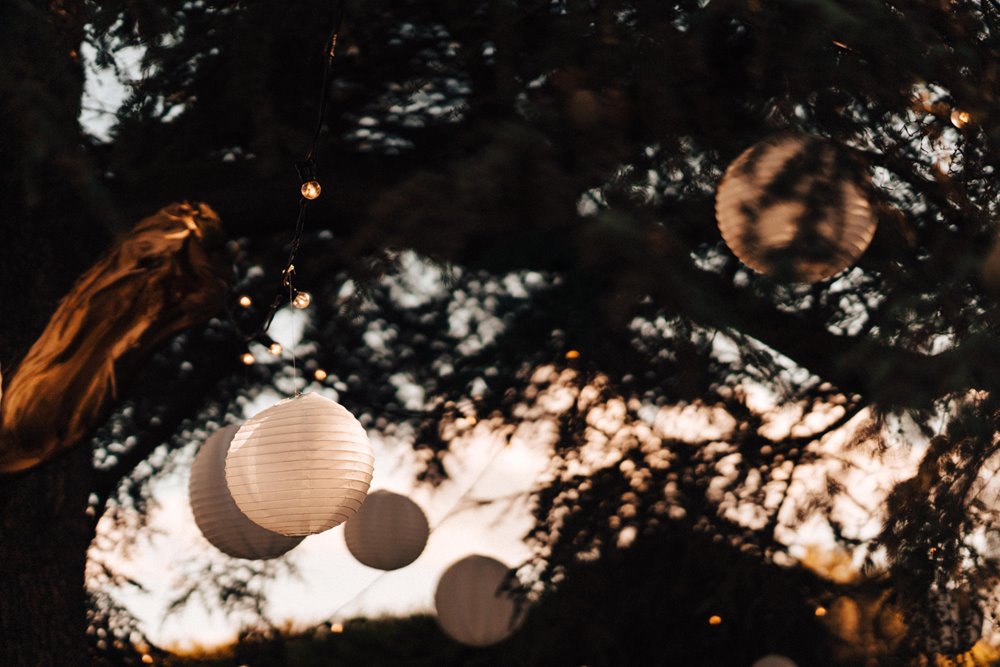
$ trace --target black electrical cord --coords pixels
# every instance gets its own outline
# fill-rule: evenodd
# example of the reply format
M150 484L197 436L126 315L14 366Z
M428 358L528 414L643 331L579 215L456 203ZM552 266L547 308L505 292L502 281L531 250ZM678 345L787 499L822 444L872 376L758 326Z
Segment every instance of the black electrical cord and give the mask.
M268 330L277 311L286 300L293 300L297 292L293 284L295 269L294 262L301 243L309 203L316 197L306 197L307 186L314 182L317 194L320 186L316 180L316 161L318 142L327 111L336 47L344 16L345 0L339 0L334 16L332 29L326 43L326 53L316 123L304 160L295 164L302 186L302 195L300 202L288 259L282 274L281 283L259 330L245 337L248 342L265 334Z

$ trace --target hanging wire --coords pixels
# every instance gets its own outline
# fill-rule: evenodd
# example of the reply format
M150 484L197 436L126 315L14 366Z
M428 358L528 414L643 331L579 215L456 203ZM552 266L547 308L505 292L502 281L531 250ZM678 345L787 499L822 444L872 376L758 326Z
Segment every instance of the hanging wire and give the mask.
M324 67L316 121L313 133L304 159L295 164L300 180L304 184L317 179L316 158L318 151L318 142L326 116L332 79L332 67L336 52L336 47L344 16L345 0L339 0L334 16L333 26L326 42ZM301 197L288 259L282 274L281 284L256 335L252 334L247 337L248 341L267 332L277 311L285 301L287 289L287 301L293 300L296 292L294 287L295 261L300 246L310 199L303 194Z

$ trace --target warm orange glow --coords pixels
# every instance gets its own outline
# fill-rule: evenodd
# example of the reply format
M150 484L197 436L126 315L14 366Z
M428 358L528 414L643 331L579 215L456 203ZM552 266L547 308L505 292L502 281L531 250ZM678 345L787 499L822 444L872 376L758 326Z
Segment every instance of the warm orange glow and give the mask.
M296 293L292 301L293 308L302 309L308 308L311 303L311 295L307 292L301 291Z
M333 633L341 633L345 630L343 624L338 622L331 624L330 631Z
M280 343L274 342L268 347L270 353L275 356L279 356L283 353L283 348Z
M723 622L721 616L713 615L709 617L708 622L711 625L719 625Z
M145 664L152 664L153 660L152 656L148 654L144 654L141 659L141 661Z
M960 129L967 125L971 120L971 114L968 112L957 108L952 110L950 117L951 122L955 127Z
M321 187L318 181L312 180L302 184L301 189L301 193L304 198L310 200L316 200L320 195L321 191Z
M238 303L242 307L247 308L251 306L253 302L251 298L247 295L242 295L239 299Z
M321 382L325 380L328 376L327 372L322 369L317 369L314 373L314 377L316 380Z
M242 364L249 366L254 364L255 360L253 354L249 352L245 352L241 357Z
M815 616L819 617L823 617L827 615L827 610L826 608L822 606L818 606L815 610Z
M565 357L567 360L571 360L580 358L581 354L578 350L572 349L565 353Z

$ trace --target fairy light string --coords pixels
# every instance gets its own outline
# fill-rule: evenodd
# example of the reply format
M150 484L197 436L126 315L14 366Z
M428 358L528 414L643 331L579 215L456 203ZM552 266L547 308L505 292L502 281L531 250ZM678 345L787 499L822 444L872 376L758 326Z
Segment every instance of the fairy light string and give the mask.
M297 215L287 260L281 274L280 283L266 313L253 330L248 333L239 323L233 309L227 308L229 318L239 331L243 331L243 341L246 346L255 341L260 341L276 356L280 356L283 349L268 336L268 331L278 310L287 302L297 309L305 309L312 303L312 297L308 292L297 289L295 285L295 262L301 245L309 204L319 197L322 189L317 177L317 165L318 145L329 104L329 92L332 82L333 62L336 55L336 47L344 16L345 0L339 0L334 14L333 25L324 47L324 62L317 114L314 129L304 158L294 164L300 181L300 196ZM235 301L242 309L249 309L254 303L249 295L242 294ZM247 351L241 354L241 361L248 366L254 363L253 354ZM293 352L293 384L295 379L296 361Z

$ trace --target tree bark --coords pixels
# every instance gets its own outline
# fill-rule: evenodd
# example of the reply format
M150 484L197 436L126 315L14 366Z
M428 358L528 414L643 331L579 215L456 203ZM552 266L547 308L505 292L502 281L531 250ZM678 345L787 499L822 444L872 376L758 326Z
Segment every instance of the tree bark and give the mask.
M223 237L217 216L209 207L175 204L140 222L135 229L82 277L63 300L11 380L0 401L0 472L14 472L30 468L80 441L105 418L117 395L117 384L132 373L143 358L173 334L218 312L226 284L221 255Z
M91 473L90 448L78 447L71 452L28 473L0 480L0 664L12 666L87 665L85 569L87 549L94 535L95 520L86 514Z
M206 205L175 204L144 220L80 278L55 311L46 328L12 376L0 403L0 471L16 474L0 475L0 665L74 665L87 663L85 569L88 546L95 535L96 517L87 507L96 482L88 437L107 417L123 386L150 353L177 331L206 320L219 311L225 291L228 265L223 252L223 237L218 218Z

